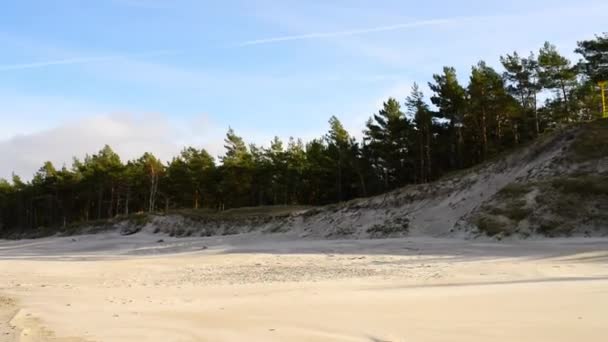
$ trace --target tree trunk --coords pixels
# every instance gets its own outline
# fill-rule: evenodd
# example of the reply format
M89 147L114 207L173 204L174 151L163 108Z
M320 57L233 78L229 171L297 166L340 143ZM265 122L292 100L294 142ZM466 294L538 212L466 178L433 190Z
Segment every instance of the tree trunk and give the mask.
M426 181L425 176L425 167L424 146L424 140L422 130L420 130L419 133L419 165L420 171L419 169L420 178L419 183L423 183Z
M426 182L430 181L431 178L432 180L432 175L431 154L431 134L430 127L427 126L426 135L426 150L425 148L426 155L426 159L427 177Z
M100 187L98 193L98 203L97 214L97 218L99 221L102 217L102 211L103 193L103 187Z
M497 137L499 148L499 150L501 145L502 139L502 123L499 116L498 118L497 116Z
M199 191L200 190L196 189L194 195L194 209L198 209L199 207Z
M339 148L338 153L338 172L337 176L338 194L338 202L341 202L342 200L342 173L341 152Z
M533 97L534 101L533 110L534 110L535 124L536 135L537 137L540 133L540 123L538 114L537 97L537 93L535 92Z
M90 200L90 194L87 194L87 198L84 215L85 222L87 222L89 221L90 209L91 205Z
M130 192L130 187L127 187L127 189L125 201L125 216L128 216L129 214L129 210Z
M149 202L149 206L148 210L151 214L153 212L155 208L155 204L158 187L158 175L152 164L150 167L150 185Z
M450 124L449 132L450 138L450 149L449 164L449 168L452 169L456 168L458 162L457 160L459 159L458 136L455 125L454 124L454 120L452 120Z
M462 154L464 143L464 138L462 132L462 126L459 125L457 130L458 134L458 160L459 168L463 168L464 165L463 160L463 152Z
M113 217L114 205L114 199L115 189L113 183L111 186L110 201L108 209L108 218L109 218Z
M359 178L361 188L361 192L360 196L366 197L367 196L367 192L366 187L365 180L361 171L361 167L357 167L357 174Z
M116 203L114 211L114 217L116 217L120 215L120 211L121 207L120 208L121 203L121 199L120 192L118 192L116 196Z
M563 80L560 80L560 83L564 101L564 106L566 114L566 121L569 122L570 122L570 115L569 100L567 94L566 87L565 89L565 84Z
M487 155L487 146L488 142L487 135L486 116L486 112L485 107L482 107L481 125L482 135L482 159L485 160Z
M148 210L150 213L154 211L155 207L156 193L156 176L153 172L151 176L151 181L149 197L149 205Z

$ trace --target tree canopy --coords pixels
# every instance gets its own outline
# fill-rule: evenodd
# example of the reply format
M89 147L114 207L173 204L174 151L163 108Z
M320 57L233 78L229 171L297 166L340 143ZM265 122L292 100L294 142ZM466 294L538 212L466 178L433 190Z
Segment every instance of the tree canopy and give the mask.
M568 123L597 118L601 116L601 102L597 82L608 79L608 35L604 33L592 39L579 42L576 52L582 56L579 62L571 62L553 44L546 43L536 52L522 55L514 51L501 57L498 70L483 60L474 65L466 77L459 79L457 70L447 65L428 82L429 100L423 95L425 90L417 85L400 99L388 98L377 113L371 114L359 139L349 132L337 116L330 117L327 133L308 142L294 138L284 141L276 136L266 147L249 144L230 127L224 140L225 154L217 159L204 149L186 146L180 154L165 163L149 152L125 163L108 145L81 160L75 158L71 166L58 168L47 160L28 182L16 175L10 180L0 179L0 234L30 231L45 227L64 227L70 223L103 219L140 212L153 212L184 208L220 210L246 206L275 205L321 205L381 193L409 184L433 181L448 172L472 166L506 150L533 139L546 130Z

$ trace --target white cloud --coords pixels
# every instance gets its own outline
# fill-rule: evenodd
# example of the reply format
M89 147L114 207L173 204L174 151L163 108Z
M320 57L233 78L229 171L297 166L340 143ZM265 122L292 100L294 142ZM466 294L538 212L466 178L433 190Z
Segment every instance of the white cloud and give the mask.
M164 116L151 114L145 115L116 115L94 116L76 120L54 128L24 135L18 135L0 142L0 177L7 178L14 172L28 180L36 170L47 160L52 161L57 168L63 165L71 166L73 157L82 158L87 154L92 154L98 151L106 144L110 145L121 157L124 161L139 157L145 152L151 152L164 161L169 160L181 150L182 146L178 141L182 132ZM217 145L210 145L212 153L219 153Z
M186 146L204 148L213 156L217 158L224 153L224 137L228 127L217 123L211 116L204 114L191 118L179 119L172 119L168 116L157 114L114 114L110 115L99 115L76 119L71 119L56 127L26 134L15 135L8 139L0 140L0 178L10 179L13 172L28 181L45 161L51 161L58 169L64 165L71 167L74 157L82 160L86 155L96 153L105 145L109 145L121 158L124 162L139 157L146 152L150 152L165 162L169 161ZM254 143L259 146L267 146L275 134L258 131L237 125L233 129L249 143ZM309 134L302 137L305 141L319 136L319 134ZM286 142L288 137L279 134Z
M114 110L108 106L97 103L84 100L72 99L60 96L48 95L26 94L8 89L0 88L0 118L2 118L2 124L0 130L0 141L10 138L18 134L30 134L74 120L84 114L92 115L113 112Z
M71 115L60 117L51 115L45 122L43 127L54 121L57 126L53 128L36 127L16 136L15 132L24 131L19 128L13 129L3 127L11 137L3 139L0 135L0 178L10 178L12 171L28 180L46 160L51 161L58 168L64 165L70 167L74 156L81 159L86 155L96 153L106 144L112 147L125 161L141 156L145 152L150 152L164 161L168 161L179 153L184 146L192 146L206 149L216 158L224 153L223 141L228 125L222 122L217 122L211 115L203 114L188 118L181 118L155 114L113 114L81 116ZM337 115L349 132L360 141L366 120L381 108L384 101L389 97L396 97L402 104L404 99L410 92L413 82L405 81L396 83L372 96L357 102ZM294 128L290 131L277 132L261 131L236 123L232 126L237 134L243 137L247 143L254 143L259 146L267 146L276 134L285 141L291 136L302 139L306 142L323 135L328 130L328 125L320 125L317 130L305 131ZM11 115L12 121L27 126L28 119L24 119L15 121L16 115ZM88 108L83 105L75 107L64 104L62 108ZM55 103L62 104L55 99Z

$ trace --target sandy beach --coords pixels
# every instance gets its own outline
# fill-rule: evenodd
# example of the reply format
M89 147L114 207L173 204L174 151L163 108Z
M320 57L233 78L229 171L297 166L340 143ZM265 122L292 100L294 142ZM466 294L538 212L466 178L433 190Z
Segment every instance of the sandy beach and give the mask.
M533 241L491 242L420 238L384 240L343 240L325 241L303 240L285 235L268 236L254 235L209 238L173 239L144 234L127 237L112 233L79 237L0 242L0 341L391 341L604 341L608 332L608 239L546 239Z

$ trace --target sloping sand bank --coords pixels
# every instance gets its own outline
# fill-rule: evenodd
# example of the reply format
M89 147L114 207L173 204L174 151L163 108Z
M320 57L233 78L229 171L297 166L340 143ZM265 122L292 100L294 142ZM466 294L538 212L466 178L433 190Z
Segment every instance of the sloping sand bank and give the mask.
M491 243L417 238L413 239L342 241L293 240L290 236L238 236L226 238L168 240L158 243L144 233L126 238L108 234L76 238L55 238L32 241L0 242L0 299L0 341L381 341L605 341L608 331L608 240L597 239L549 240Z

